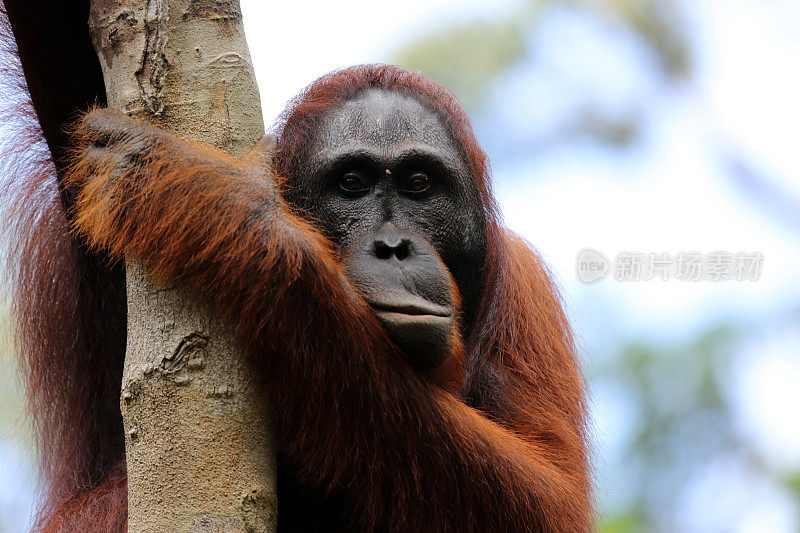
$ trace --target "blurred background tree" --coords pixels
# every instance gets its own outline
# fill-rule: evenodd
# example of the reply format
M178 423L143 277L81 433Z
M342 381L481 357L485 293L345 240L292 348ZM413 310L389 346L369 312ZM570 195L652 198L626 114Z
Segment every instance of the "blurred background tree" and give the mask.
M553 28L561 28L564 23L553 19L567 18L571 25L588 25L617 39L631 39L640 50L641 60L639 66L652 82L668 89L691 78L691 44L683 29L685 25L681 12L672 0L621 0L613 1L571 0L529 0L513 7L506 13L491 20L466 20L450 27L436 28L414 39L393 54L391 61L429 74L451 89L474 115L482 111L488 121L494 114L490 103L506 93L508 80L523 76L532 69L540 69L554 87L570 90L561 97L569 100L569 108L562 109L557 118L559 124L538 124L536 130L544 130L557 141L566 142L586 137L602 143L621 146L634 142L646 116L638 111L646 107L648 94L628 94L622 108L609 107L609 102L596 92L603 86L579 86L581 72L551 70L543 49L552 46L548 32ZM526 148L516 139L518 146Z

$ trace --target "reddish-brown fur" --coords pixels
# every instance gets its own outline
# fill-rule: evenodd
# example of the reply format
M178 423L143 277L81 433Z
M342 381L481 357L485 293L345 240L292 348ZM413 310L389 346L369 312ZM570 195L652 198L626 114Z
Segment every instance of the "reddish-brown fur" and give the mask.
M126 489L124 474L124 443L119 408L120 379L125 345L124 271L87 251L85 245L70 238L70 229L56 177L56 170L30 100L5 11L0 3L0 96L4 143L0 152L0 196L3 210L0 231L8 248L8 262L2 265L3 273L11 277L11 309L16 328L16 342L21 355L20 372L27 385L28 414L36 437L42 482L40 502L34 526L36 530L57 531L74 518L89 531L120 531L126 522Z
M344 503L351 523L361 530L434 531L585 531L592 528L585 442L586 410L572 338L558 295L540 258L523 242L500 226L489 186L488 165L463 111L447 90L425 78L394 67L365 67L344 70L322 79L298 97L284 116L277 168L288 178L322 111L370 87L406 92L430 106L447 124L472 167L481 189L488 220L489 256L485 294L464 346L465 372L461 396L453 395L409 366L346 277L327 240L288 207L260 169L202 145L174 143L166 134L132 180L111 180L112 162L87 159L93 120L103 119L103 112L90 115L75 131L76 156L69 173L71 187L80 192L76 220L68 223L50 167L18 183L22 196L14 217L17 229L15 309L31 397L30 407L39 432L46 492L37 527L45 531L121 531L125 528L126 504L121 426L108 404L119 397L120 346L109 346L103 328L119 326L101 310L105 297L112 308L118 295L102 296L107 287L86 285L99 278L85 265L83 249L68 236L69 227L77 228L86 243L117 260L123 256L141 259L160 280L177 280L214 304L218 312L230 319L277 405L280 446L302 483Z

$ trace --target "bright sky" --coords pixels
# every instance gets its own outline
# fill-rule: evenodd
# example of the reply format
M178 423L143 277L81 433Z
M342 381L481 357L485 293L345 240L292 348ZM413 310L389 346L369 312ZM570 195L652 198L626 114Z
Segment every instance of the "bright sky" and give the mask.
M498 0L491 2L475 0L405 0L400 3L390 3L371 0L350 0L335 2L264 2L260 0L241 0L247 37L260 89L265 120L269 124L282 110L286 102L316 78L332 70L356 64L386 61L386 54L417 31L434 26L439 22L494 13L515 3L510 0Z

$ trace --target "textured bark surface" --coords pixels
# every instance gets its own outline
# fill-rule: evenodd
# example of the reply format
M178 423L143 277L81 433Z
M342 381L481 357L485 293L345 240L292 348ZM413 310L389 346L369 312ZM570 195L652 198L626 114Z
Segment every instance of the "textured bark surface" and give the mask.
M206 305L177 287L158 287L151 283L137 264L127 263L128 339L121 404L125 427L128 476L129 529L131 533L173 531L246 532L275 530L276 520L275 462L266 397L257 386L227 325L211 315ZM260 103L242 25L238 0L93 0L89 23L103 68L109 105L180 135L202 141L238 156L248 151L264 132Z

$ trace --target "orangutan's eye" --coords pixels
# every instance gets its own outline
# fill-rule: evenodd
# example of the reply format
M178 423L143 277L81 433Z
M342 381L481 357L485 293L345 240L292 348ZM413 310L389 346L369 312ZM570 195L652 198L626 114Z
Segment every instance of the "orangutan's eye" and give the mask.
M354 171L348 171L341 176L339 180L339 187L343 190L349 193L365 192L369 187L366 181L361 173Z
M411 174L404 187L405 191L413 193L421 193L429 189L431 181L427 174L418 171Z

